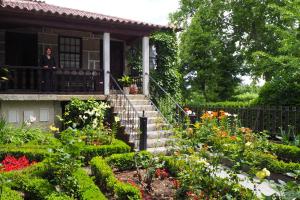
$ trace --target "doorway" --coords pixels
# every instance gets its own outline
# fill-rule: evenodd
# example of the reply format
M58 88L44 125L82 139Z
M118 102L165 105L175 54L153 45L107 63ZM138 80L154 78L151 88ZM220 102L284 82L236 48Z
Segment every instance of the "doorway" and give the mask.
M20 33L12 32L6 32L5 37L5 61L6 65L19 66L38 66L38 55L37 38L37 34Z

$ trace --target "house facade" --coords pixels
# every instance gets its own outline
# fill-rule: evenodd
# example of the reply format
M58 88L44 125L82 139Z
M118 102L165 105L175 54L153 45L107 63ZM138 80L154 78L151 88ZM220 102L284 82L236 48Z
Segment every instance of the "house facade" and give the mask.
M82 99L94 98L100 100L104 100L111 94L111 76L117 80L128 71L127 67L126 53L131 46L137 42L141 44L143 61L142 92L145 96L149 94L149 34L157 30L170 29L167 27L161 26L88 12L51 5L41 1L31 0L0 0L0 67L8 70L8 80L0 82L0 115L11 123L20 123L35 118L38 125L47 127L51 124L56 123L56 115L61 115L64 103L75 97ZM44 69L39 62L40 56L44 54L46 47L51 47L57 65L53 68Z

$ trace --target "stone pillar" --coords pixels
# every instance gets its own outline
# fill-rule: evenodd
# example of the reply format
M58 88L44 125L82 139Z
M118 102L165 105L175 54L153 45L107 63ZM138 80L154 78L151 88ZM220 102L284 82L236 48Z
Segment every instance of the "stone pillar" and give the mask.
M110 91L110 33L104 33L103 36L103 59L104 83L104 93L105 95L109 95Z
M142 45L143 63L143 94L147 96L149 95L149 37L145 37L147 36L143 37Z

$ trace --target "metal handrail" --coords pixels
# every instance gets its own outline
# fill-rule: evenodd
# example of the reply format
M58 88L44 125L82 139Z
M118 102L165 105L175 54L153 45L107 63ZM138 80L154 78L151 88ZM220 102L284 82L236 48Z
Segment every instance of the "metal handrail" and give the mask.
M154 78L149 75L150 78L160 89L161 90L171 99L171 102L172 100L174 104L187 116L188 116L188 115L180 105L174 100L170 94L166 91L156 82Z
M128 102L130 106L134 111L137 115L139 117L141 117L137 110L135 108L132 104L130 100L129 100L127 96L121 88L120 86L110 72L106 72L110 74L110 77L113 81L117 87L119 91L120 90L122 92L122 96L123 94L125 98Z

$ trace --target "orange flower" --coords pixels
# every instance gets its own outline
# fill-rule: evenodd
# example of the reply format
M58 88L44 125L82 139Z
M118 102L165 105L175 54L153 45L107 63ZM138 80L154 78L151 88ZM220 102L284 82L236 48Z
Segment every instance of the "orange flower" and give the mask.
M227 137L228 135L229 134L225 131L220 131L218 134L218 136L223 137Z
M236 139L238 138L234 135L235 136L231 136L230 139L234 141L238 140Z
M214 112L212 113L213 117L218 117L218 112Z

